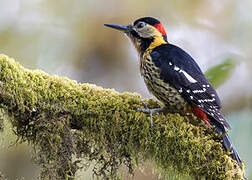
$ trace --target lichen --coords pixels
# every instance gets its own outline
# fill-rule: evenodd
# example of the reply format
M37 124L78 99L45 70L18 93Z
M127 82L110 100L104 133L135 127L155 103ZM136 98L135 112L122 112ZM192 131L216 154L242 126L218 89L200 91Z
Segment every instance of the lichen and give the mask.
M41 166L41 179L74 179L76 171L82 168L79 162L84 161L94 163L93 174L99 178L108 179L120 179L119 168L126 165L130 173L134 173L134 168L145 161L152 161L163 176L168 178L170 172L174 172L178 177L189 176L193 178L222 179L242 179L243 171L223 148L219 137L214 133L214 129L206 127L192 115L165 112L154 117L154 127L150 129L150 121L148 115L136 111L137 108L142 107L143 101L140 95L133 93L119 93L111 89L104 89L95 85L87 84L80 84L70 79L56 76L51 76L39 70L32 71L24 68L12 59L4 55L0 55L0 106L6 112L13 117L11 121L15 132L21 141L28 141L34 148L34 161ZM158 103L152 100L145 100L149 107L157 107Z

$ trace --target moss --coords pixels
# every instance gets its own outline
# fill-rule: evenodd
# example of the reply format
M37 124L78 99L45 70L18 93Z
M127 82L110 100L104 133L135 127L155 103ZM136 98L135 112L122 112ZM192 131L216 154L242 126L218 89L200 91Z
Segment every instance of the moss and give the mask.
M69 79L50 75L38 70L33 71L25 69L12 59L0 54L0 107L4 107L6 112L13 117L12 123L14 130L21 141L28 141L34 148L35 154L34 159L41 167L41 179L73 179L77 170L81 169L80 162L82 160L95 163L93 170L94 175L106 179L116 179L120 177L118 169L123 165L128 167L130 173L134 173L134 169L139 163L149 160L155 163L157 168L165 177L169 177L169 173L173 172L179 177L190 176L194 178L208 177L206 179L241 179L242 173L237 164L223 149L219 138L215 134L213 129L207 128L192 116L174 113L161 114L154 117L154 127L150 129L150 123L148 115L135 111L142 105L143 101L139 95L134 93L126 93L120 94L111 89L106 89L90 84L80 84ZM159 103L148 99L147 104L151 107L157 107Z

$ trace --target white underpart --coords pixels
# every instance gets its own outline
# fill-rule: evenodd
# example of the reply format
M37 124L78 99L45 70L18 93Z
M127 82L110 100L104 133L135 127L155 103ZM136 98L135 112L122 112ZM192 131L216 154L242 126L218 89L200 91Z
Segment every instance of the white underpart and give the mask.
M188 81L192 83L196 83L197 81L186 72L181 69L179 72L183 73L188 80Z

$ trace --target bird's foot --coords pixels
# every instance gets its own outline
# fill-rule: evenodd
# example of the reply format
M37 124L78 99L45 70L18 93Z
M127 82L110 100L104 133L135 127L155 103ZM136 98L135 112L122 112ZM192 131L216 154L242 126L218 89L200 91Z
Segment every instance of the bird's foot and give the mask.
M153 126L153 114L154 114L158 115L160 111L163 111L167 109L164 107L158 108L154 108L152 109L148 108L146 103L143 103L143 104L145 108L143 109L137 109L138 112L143 112L149 114L150 114L151 123L150 127L151 125L151 129Z

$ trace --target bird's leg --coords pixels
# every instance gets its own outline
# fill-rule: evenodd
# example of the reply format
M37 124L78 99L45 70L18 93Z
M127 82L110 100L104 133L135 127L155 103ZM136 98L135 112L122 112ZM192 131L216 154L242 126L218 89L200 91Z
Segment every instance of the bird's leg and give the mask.
M138 112L142 112L150 114L151 124L151 129L153 126L153 114L154 114L158 115L160 111L163 111L167 109L166 107L157 108L153 108L153 109L148 108L146 103L143 103L143 104L145 108L143 109L137 109Z

